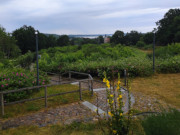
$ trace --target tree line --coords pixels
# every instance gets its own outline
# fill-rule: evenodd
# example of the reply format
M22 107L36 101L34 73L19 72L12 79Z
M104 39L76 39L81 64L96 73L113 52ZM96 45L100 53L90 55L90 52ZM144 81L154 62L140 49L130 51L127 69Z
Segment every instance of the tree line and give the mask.
M153 31L145 33L141 33L137 31L133 30L128 33L124 33L123 31L119 30L118 30L112 35L111 40L110 40L112 44L121 44L129 46L131 45L135 45L139 47L153 43L153 37L155 33L156 39L156 44L161 45L166 45L171 44L176 42L180 42L180 9L170 9L164 16L162 19L156 22L157 28L156 32L154 33ZM10 58L15 57L21 54L25 54L26 52L30 51L34 52L36 47L35 44L35 29L31 26L24 25L24 26L13 31L12 34L6 32L4 27L0 26L0 58ZM45 34L41 33L38 30L39 48L40 49L45 49L51 47L59 46L76 45L81 45L90 43L91 44L100 44L104 42L103 36L100 36L94 39L82 38L71 38L70 39L68 35L62 35L58 37L58 38L54 36L49 34Z

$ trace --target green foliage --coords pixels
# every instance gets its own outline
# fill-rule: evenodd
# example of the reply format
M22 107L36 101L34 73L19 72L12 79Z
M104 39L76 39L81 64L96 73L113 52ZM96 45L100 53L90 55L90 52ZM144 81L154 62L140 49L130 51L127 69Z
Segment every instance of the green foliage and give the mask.
M69 45L69 37L67 35L64 35L60 36L57 40L57 45L60 46L65 46Z
M178 56L171 57L164 59L158 59L156 63L157 63L156 66L157 72L162 73L179 73L180 71L180 55L176 55Z
M123 75L124 69L128 69L131 76L149 76L153 74L152 69L152 57L148 58L145 53L135 48L123 46L119 44L115 46L110 44L95 45L91 44L87 44L80 47L75 45L75 46L58 47L46 49L47 50L41 50L40 53L42 57L39 61L39 65L41 70L45 71L54 72L64 72L70 70L89 73L93 75L99 75L101 78L103 71L106 71L109 76L108 72L112 70L112 69L117 70ZM178 42L177 44L168 46L166 47L157 49L156 54L157 59L156 60L156 71L160 73L175 73L180 72L179 56L178 56L180 48ZM146 45L142 48L148 47L152 47L152 45ZM167 57L165 57L167 53Z
M93 74L97 74L97 70L103 70L113 66L119 66L118 69L124 70L122 69L128 66L123 66L119 64L124 62L121 61L127 62L126 61L126 59L132 57L131 59L134 57L145 57L145 53L142 52L137 49L120 45L117 45L113 47L109 44L96 45L90 44L86 44L88 45L83 45L79 50L78 46L74 46L60 47L50 48L46 50L43 50L40 52L42 57L39 61L40 68L44 71L54 71L59 72L57 71L63 72L68 70L72 70L84 72L89 72ZM124 63L123 65L128 65Z
M116 85L115 86L115 81L114 72L115 71L111 72L112 76L112 78L111 82L107 79L106 72L104 72L104 77L103 82L106 83L106 89L107 103L106 103L108 106L108 114L110 118L108 118L108 129L109 134L116 135L127 135L129 131L131 124L132 120L132 116L131 103L130 90L129 83L127 83L128 97L128 108L127 120L126 118L122 108L123 108L124 104L122 94L121 87L120 76L118 73L118 81ZM113 88L111 90L110 85L111 84ZM100 116L98 112L98 108L97 110L97 114Z
M172 110L169 112L165 112L161 114L155 115L150 116L144 120L143 119L142 125L144 128L144 132L145 130L146 135L176 135L180 134L180 112L176 110Z
M1 71L0 76L0 91L11 90L27 87L34 86L36 86L36 74L34 72L30 72L26 70L17 68L18 69L14 68L15 69L8 70L8 69ZM12 101L14 101L28 97L33 92L30 90L27 91L19 92L7 94L5 95L5 99L7 102ZM39 83L40 85L44 85L44 84L48 83L48 80L47 76L44 75L46 74L40 73L39 79Z
M146 44L142 41L138 41L136 45L136 46L141 48L145 46Z
M180 9L170 9L164 16L164 18L163 18L156 23L158 27L157 36L157 40L159 44L164 45L170 44L175 42L179 42L179 39L176 38L179 37L178 31L179 33L180 29Z
M12 34L15 38L17 40L17 44L21 50L23 54L27 53L29 51L34 52L36 49L36 40L35 29L31 26L27 26L25 25L20 28L15 30ZM52 36L47 36L43 34L38 32L38 46L39 50L50 47L56 46L56 38L55 38Z
M24 26L20 28L15 30L12 35L14 36L17 41L17 43L23 54L27 52L28 50L33 51L35 51L36 44L34 43L36 43L35 40L35 29L33 27L24 25Z
M174 43L176 44L172 44L165 47L161 47L161 48L155 50L155 55L156 57L165 59L169 57L175 56L176 55L180 55L180 43Z
M147 32L147 33L143 35L143 40L145 44L152 44L153 43L153 39L154 35L153 32Z
M2 27L0 27L0 59L6 58L10 59L8 58L13 58L19 56L20 52L21 52L19 48L16 44L16 42L14 38L15 37L13 37L8 33L6 33L5 29Z
M99 74L100 77L102 77L103 70L104 71L106 71L109 76L110 71L112 71L112 68L116 71L122 72L121 73L122 76L123 74L124 69L128 69L131 76L148 76L152 74L152 63L149 59L145 58L137 57L131 57L129 58L118 59L120 60L104 59L100 61L102 62L96 61L83 61L80 63L77 62L73 63L66 64L62 70L64 71L73 70L81 72L87 72L93 74L91 75L95 75Z
M112 36L111 41L112 43L117 44L124 44L124 36L125 36L123 31L121 31L117 30Z
M30 65L33 61L35 57L34 53L31 53L29 50L26 54L19 56L16 60L17 65L21 65L21 67L26 68L28 68L29 70L30 66Z
M153 46L153 44L147 44L149 45L145 45L143 48L143 49L148 50L152 50Z
M136 45L137 43L140 39L142 35L143 34L136 32L138 31L131 31L131 32L126 34L125 37L125 44L128 45Z

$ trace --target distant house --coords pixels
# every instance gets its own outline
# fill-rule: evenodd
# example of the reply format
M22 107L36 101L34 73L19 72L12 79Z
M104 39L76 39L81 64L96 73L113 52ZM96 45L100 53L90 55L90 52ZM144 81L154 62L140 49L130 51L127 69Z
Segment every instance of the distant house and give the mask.
M104 39L104 43L110 43L110 37L108 37L105 35Z

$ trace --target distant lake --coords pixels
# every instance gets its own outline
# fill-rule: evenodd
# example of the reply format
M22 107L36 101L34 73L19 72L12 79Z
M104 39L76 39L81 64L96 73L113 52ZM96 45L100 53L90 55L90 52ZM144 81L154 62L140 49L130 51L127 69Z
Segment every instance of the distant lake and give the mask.
M108 36L112 36L112 34L98 34L96 35L67 35L71 38L90 38L91 39L99 37L97 36L101 36L105 37L105 35Z

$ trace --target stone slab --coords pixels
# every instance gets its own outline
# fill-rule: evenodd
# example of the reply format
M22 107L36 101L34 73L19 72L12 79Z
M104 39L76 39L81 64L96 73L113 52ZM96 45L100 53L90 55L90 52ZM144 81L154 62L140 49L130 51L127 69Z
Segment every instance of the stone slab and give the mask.
M85 101L81 103L83 104L83 105L87 107L94 112L96 112L97 106L94 105L87 101ZM102 109L98 108L98 113L100 114L104 114L105 113Z

